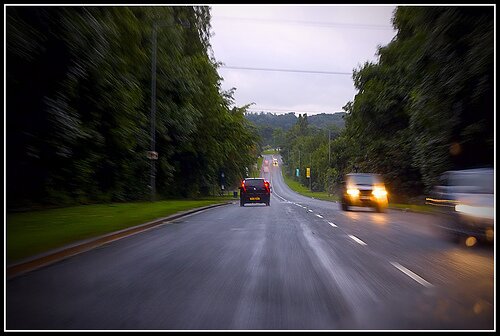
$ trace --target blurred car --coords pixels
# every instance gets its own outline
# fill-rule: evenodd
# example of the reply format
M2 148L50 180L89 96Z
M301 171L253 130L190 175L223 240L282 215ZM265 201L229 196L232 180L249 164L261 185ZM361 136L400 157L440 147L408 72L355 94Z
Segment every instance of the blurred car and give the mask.
M266 206L270 206L270 199L271 187L269 182L263 178L247 178L242 181L240 188L240 206L244 206L246 203L265 203Z
M345 180L342 182L341 195L341 208L345 211L349 210L349 206L372 207L378 212L385 212L388 205L388 195L381 175L369 173L350 173L345 176Z
M273 158L273 166L278 166L278 159L277 158Z
M492 241L494 236L494 172L492 168L478 168L463 170L447 171L440 176L440 181L439 185L434 187L430 195L426 199L426 203L435 206L436 212L445 216L445 219L443 227L454 241L459 241L466 237L472 237L488 241Z

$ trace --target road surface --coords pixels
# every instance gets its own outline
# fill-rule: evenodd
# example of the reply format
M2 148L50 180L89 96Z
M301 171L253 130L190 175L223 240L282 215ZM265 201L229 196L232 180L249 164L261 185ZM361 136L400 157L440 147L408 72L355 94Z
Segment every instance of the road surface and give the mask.
M281 163L278 167L270 164L268 172L261 171L272 184L271 206L252 204L240 207L239 202L186 217L6 281L6 330L360 330L494 330L496 326L494 318L494 259L492 246L477 246L469 248L448 242L439 229L440 220L432 215L390 210L386 213L376 213L369 209L358 208L353 211L342 212L338 204L304 197L293 192L282 182ZM271 164L272 156L265 156Z

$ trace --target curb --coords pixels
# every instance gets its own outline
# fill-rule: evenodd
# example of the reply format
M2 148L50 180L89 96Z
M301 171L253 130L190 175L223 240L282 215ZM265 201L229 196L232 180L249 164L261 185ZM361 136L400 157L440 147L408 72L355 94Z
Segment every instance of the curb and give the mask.
M110 233L97 237L84 240L68 245L40 254L30 257L7 266L6 275L8 280L17 276L54 263L90 250L103 245L147 230L185 216L216 207L232 204L232 201L223 203L215 204L176 213L166 217Z

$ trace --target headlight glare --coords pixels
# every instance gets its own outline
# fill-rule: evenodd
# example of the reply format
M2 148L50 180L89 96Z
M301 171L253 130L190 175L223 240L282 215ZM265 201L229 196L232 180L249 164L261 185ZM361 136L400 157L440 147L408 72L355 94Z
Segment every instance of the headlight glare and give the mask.
M469 216L481 218L492 219L494 218L494 211L493 207L469 206L471 205L462 204L459 204L455 205L455 210L460 213L462 213Z
M385 189L381 188L377 188L373 190L372 193L376 198L382 198L387 196L387 191Z
M360 191L358 189L354 188L349 188L348 190L347 188L347 193L351 196L355 197L359 196Z

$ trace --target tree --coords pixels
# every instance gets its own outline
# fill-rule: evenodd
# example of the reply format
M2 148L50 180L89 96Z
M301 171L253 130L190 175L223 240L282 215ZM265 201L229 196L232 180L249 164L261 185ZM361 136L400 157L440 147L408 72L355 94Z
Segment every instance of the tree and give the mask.
M149 198L149 162L145 155L150 148L150 136L152 29L156 23L166 23L157 28L157 78L156 149L159 153L157 165L157 191L164 197L194 196L209 193L218 183L219 170L228 169L228 176L237 176L257 155L258 137L243 117L246 107L232 108L232 92L223 92L210 44L210 8L205 6L147 7L52 7L11 7L7 8L7 143L8 204L9 208L34 204L62 205L78 203L135 200ZM175 23L182 20L190 22L190 29Z

